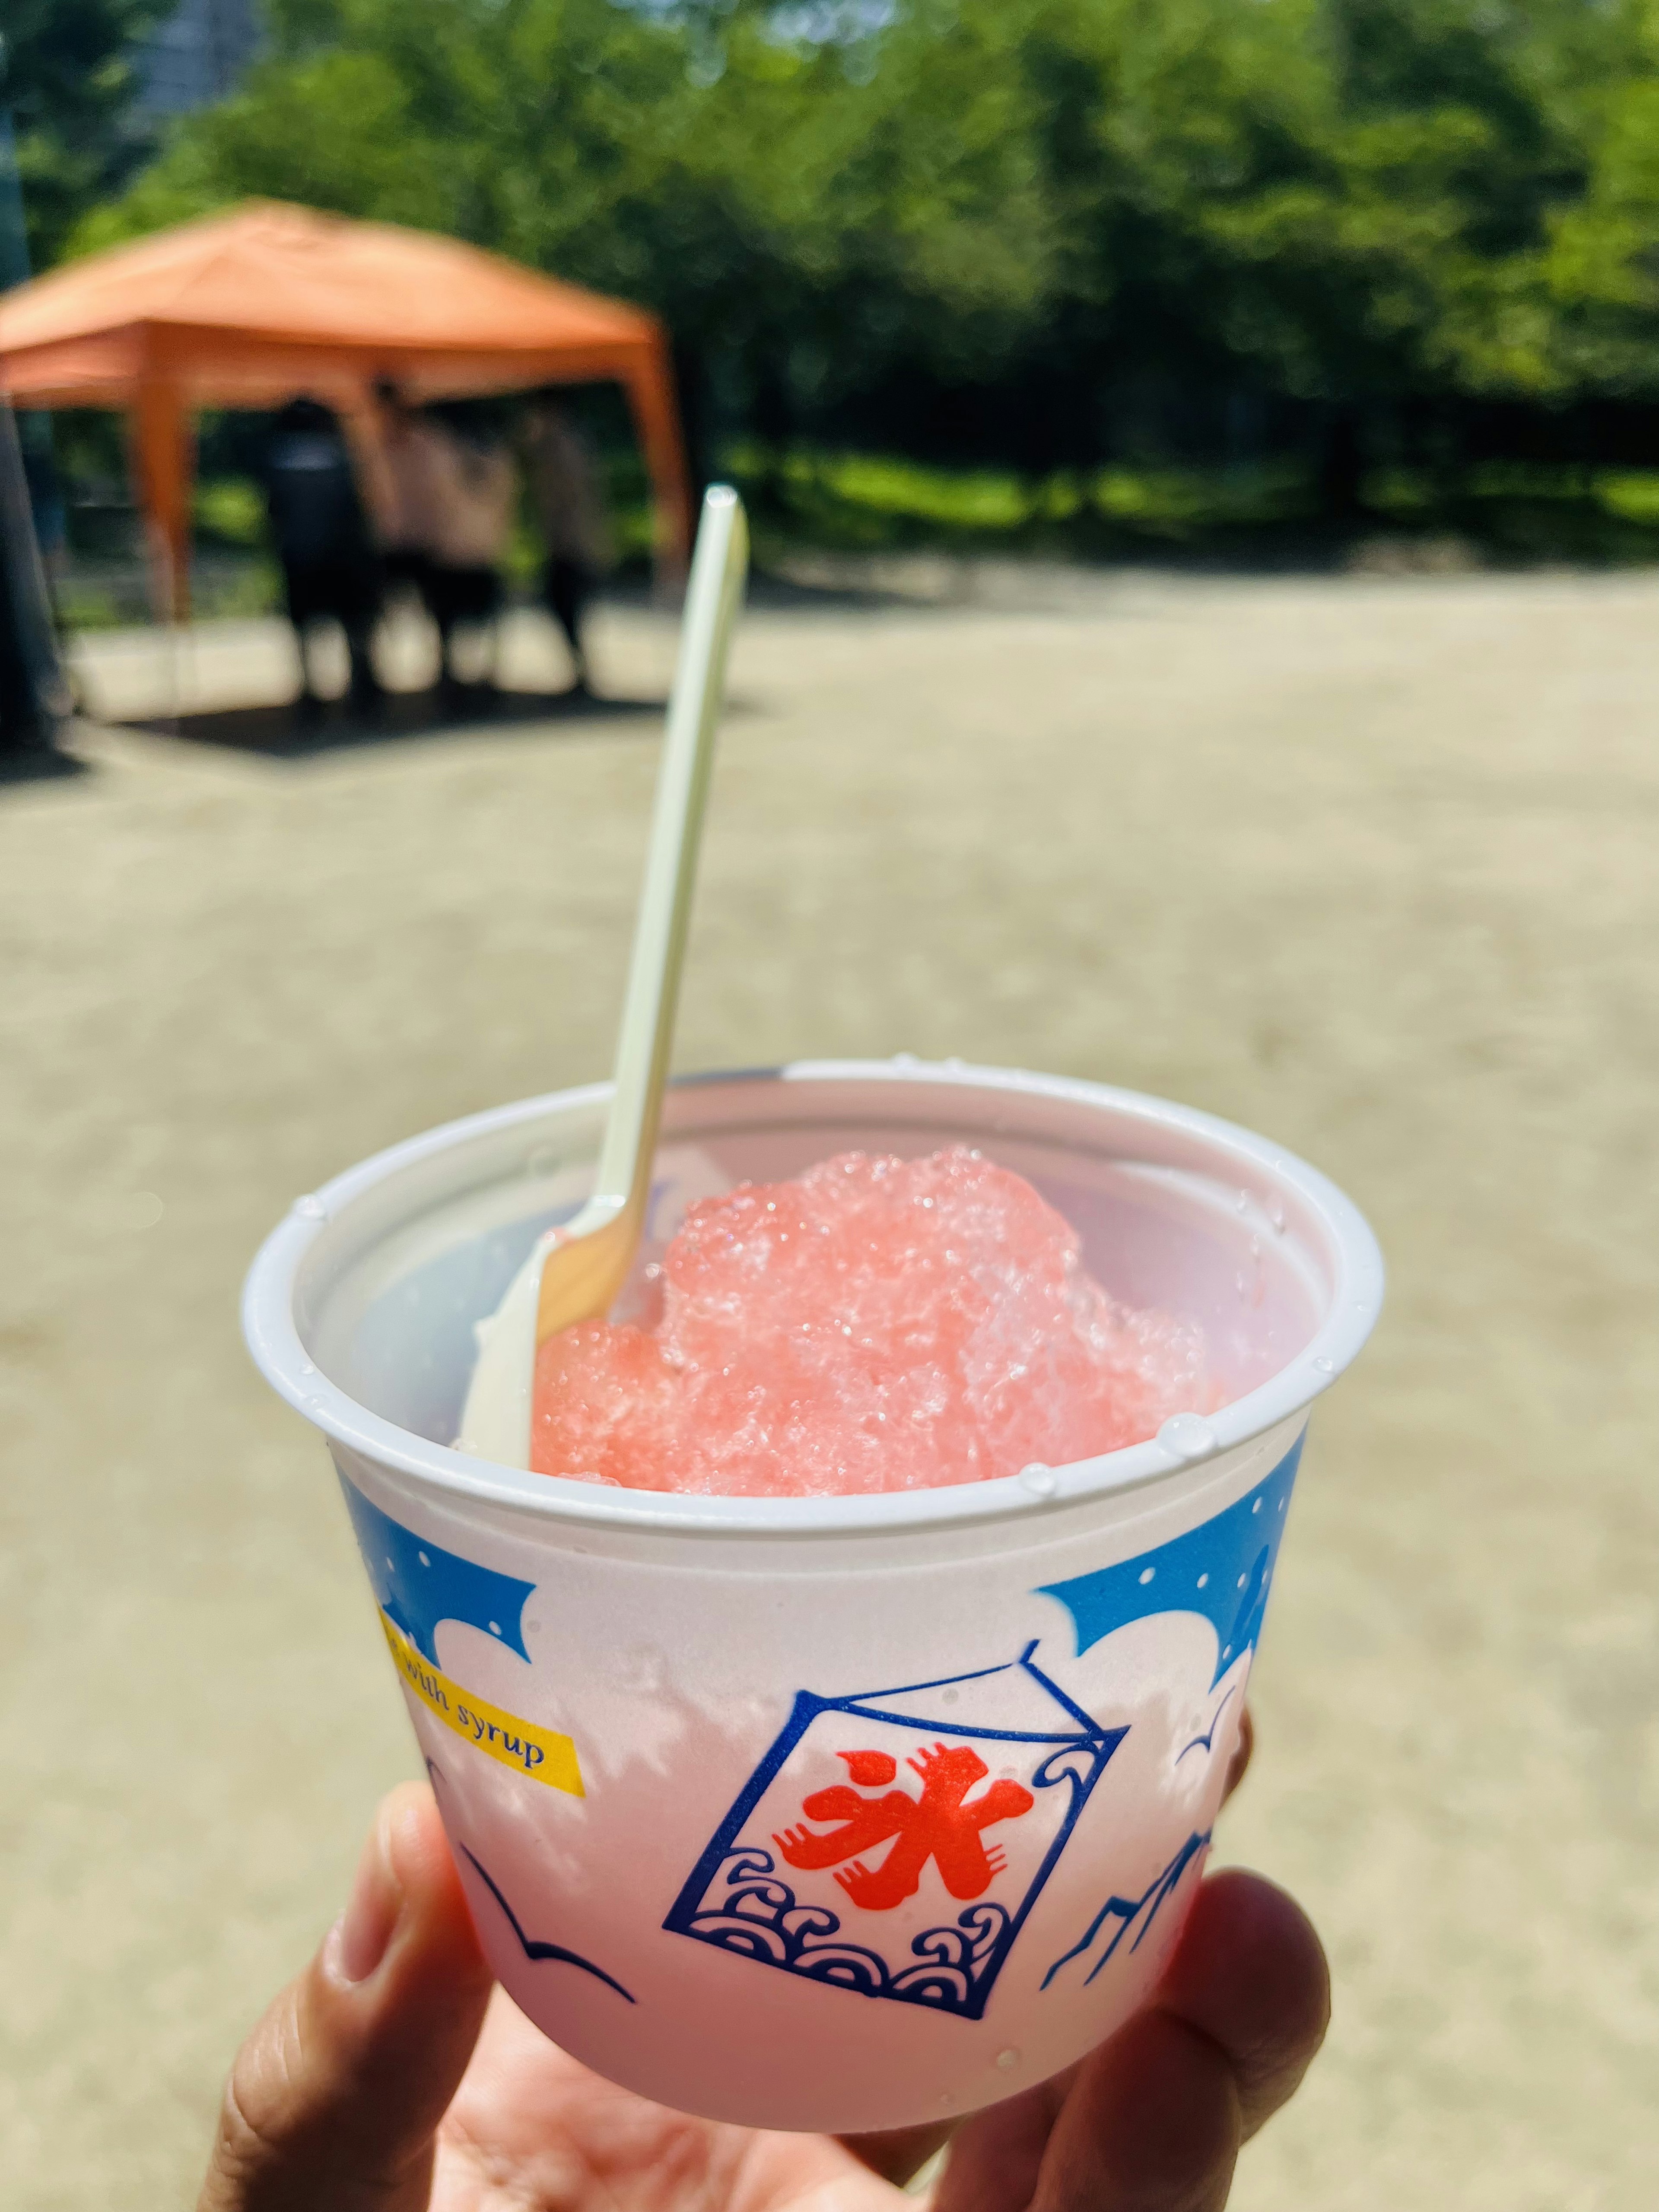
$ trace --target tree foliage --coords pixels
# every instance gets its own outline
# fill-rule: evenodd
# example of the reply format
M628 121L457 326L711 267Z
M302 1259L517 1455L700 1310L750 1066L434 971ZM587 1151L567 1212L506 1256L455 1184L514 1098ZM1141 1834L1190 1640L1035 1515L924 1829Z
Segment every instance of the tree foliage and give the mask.
M0 105L10 108L32 265L40 269L58 258L70 229L88 207L119 187L147 151L145 137L131 125L136 43L165 11L161 0L8 0L0 44Z
M687 0L668 8L597 0L273 0L271 51L234 100L186 121L128 195L82 223L81 249L256 193L441 229L659 308L738 418L765 433L878 419L922 441L957 416L1049 457L1100 447L1103 418L1243 391L1304 410L1659 395L1659 0L901 0L886 10L851 0Z

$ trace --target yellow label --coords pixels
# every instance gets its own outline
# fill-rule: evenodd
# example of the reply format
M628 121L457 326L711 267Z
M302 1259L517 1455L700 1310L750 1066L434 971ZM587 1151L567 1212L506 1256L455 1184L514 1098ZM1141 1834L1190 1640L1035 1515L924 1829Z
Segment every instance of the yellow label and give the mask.
M421 1700L448 1728L493 1759L543 1784L579 1796L585 1795L574 1741L567 1735L535 1726L463 1690L426 1659L383 1613L382 1625L392 1654L405 1681Z

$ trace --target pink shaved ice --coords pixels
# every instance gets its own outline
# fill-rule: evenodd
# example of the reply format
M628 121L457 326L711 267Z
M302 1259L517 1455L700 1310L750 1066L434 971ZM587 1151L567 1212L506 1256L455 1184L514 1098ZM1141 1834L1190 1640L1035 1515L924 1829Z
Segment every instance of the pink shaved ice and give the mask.
M661 1308L653 1327L604 1322L569 1328L541 1346L535 1371L531 1467L537 1472L637 1489L742 1496L869 1493L958 1484L1088 1457L1150 1437L1172 1413L1205 1405L1203 1333L1168 1316L1118 1304L1083 1269L1076 1231L1023 1178L960 1146L917 1161L848 1152L781 1183L746 1185L690 1206L650 1286Z

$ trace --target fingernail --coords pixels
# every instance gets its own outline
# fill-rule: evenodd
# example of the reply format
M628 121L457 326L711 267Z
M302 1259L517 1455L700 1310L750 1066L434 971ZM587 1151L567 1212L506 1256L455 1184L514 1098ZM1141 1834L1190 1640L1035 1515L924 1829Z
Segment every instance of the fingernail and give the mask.
M333 1944L335 1963L343 1979L354 1984L370 1978L386 1954L402 1909L403 1893L392 1867L385 1820L380 1819L365 1847L347 1906L336 1924Z

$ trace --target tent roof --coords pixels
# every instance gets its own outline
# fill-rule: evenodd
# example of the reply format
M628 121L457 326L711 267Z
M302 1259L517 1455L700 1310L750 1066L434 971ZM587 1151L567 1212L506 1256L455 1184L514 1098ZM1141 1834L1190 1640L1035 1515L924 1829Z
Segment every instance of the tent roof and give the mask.
M664 344L656 319L635 308L547 277L451 239L274 203L253 203L64 266L0 300L0 382L16 401L58 405L130 405L141 382L162 379L195 404L261 404L303 387L319 388L386 374L422 397L637 372Z

